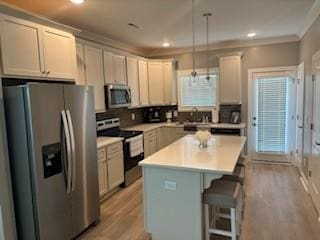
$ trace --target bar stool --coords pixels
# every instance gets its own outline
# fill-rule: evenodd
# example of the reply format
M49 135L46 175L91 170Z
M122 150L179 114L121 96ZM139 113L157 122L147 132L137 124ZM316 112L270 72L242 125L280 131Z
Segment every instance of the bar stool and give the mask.
M206 240L210 240L210 234L222 235L223 236L231 237L232 240L236 240L239 233L239 221L237 217L239 210L239 198L241 198L241 185L236 182L220 180L216 180L212 182L210 187L204 191L203 196L203 202L205 206L205 222ZM210 216L209 211L210 206L215 208L219 208L230 209L230 213L231 231L227 231L216 228L215 220L214 216ZM213 225L210 220L213 218Z
M239 182L243 187L245 184L245 169L244 167L236 166L232 175L222 175L224 176L220 179L223 180L237 182Z
M245 158L241 156L242 157L239 157L237 164L237 166L244 167L245 167L246 163L246 158Z

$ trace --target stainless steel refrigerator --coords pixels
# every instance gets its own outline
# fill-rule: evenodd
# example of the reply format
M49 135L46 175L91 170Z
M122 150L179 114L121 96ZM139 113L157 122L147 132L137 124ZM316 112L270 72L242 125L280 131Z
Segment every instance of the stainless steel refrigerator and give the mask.
M18 235L18 239L39 239L43 240L70 239L75 237L92 224L98 222L100 213L99 202L96 135L93 89L92 87L84 86L45 84L28 84L23 86L9 87L4 89L5 108L8 136L9 154L13 185L13 189Z

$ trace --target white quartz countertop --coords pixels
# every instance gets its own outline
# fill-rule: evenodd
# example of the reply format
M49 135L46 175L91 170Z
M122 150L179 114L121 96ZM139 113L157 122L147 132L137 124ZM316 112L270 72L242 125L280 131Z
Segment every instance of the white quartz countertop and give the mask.
M120 142L124 139L123 138L117 137L97 137L97 149L102 148L115 143Z
M126 130L130 130L141 131L146 132L154 130L161 127L179 127L183 128L184 126L183 124L175 123L169 123L163 122L161 123L148 123L136 125L128 128L126 128ZM242 129L246 127L246 125L245 123L235 124L221 123L215 124L209 123L207 124L200 124L199 123L198 128L218 128L237 129Z
M188 135L184 137L152 155L139 163L140 166L145 167L155 167L180 170L185 170L199 172L221 174L232 174L235 166L239 157L240 156L246 141L246 137L234 136L213 136L209 142L207 148L199 148L199 142L194 139L192 135Z

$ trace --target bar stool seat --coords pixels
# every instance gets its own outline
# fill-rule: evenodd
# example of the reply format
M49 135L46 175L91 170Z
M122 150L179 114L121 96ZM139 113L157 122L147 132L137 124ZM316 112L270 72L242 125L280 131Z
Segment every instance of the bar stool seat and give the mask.
M222 175L224 176L220 179L223 180L235 182L239 182L241 185L245 185L245 171L244 167L236 166L232 175Z
M237 222L237 216L236 211L239 210L239 204L241 196L241 187L240 183L236 182L220 180L216 180L212 182L210 187L204 191L203 196L203 202L205 205L205 212L206 234L206 240L210 240L210 234L214 234L231 237L232 240L236 240L237 236L239 233L239 228ZM231 232L215 228L215 217L214 219L213 228L210 222L209 206L220 208L225 208L230 210Z

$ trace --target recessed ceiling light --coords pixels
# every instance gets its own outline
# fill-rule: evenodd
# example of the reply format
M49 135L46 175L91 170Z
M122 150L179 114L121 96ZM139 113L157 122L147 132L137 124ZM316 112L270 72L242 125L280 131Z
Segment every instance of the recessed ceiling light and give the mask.
M166 47L170 47L170 43L168 42L164 42L162 45L162 46L168 48Z
M72 3L77 4L81 4L85 1L83 0L70 0Z
M256 33L254 32L250 32L250 34L249 32L247 36L251 38L256 36Z

